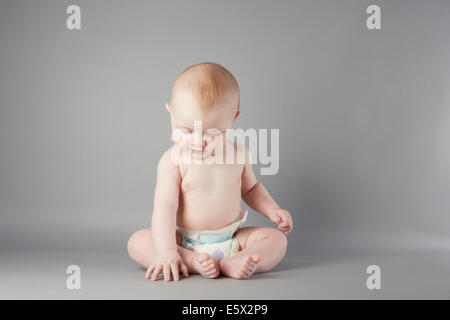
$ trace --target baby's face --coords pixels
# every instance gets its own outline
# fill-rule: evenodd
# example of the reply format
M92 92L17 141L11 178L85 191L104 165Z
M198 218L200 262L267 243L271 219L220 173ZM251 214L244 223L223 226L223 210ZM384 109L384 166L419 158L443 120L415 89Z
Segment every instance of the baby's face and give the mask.
M168 106L171 118L172 132L172 139L178 142L184 143L191 152L195 154L201 154L209 144L211 144L220 136L225 137L226 129L231 128L234 121L239 114L236 107L232 106L235 102L234 97L225 97L220 101L216 102L214 106L205 111L200 110L194 98L188 90L177 93L173 102L173 106Z

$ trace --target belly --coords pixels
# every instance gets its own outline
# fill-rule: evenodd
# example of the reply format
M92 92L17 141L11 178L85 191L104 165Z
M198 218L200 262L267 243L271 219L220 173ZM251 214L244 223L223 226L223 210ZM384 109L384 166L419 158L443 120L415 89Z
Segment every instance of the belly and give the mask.
M203 172L191 171L184 177L182 182L179 203L179 208L177 216L177 225L183 228L194 230L216 230L224 227L240 219L242 210L241 203L241 170L226 170L229 172L224 172L216 168L216 171Z

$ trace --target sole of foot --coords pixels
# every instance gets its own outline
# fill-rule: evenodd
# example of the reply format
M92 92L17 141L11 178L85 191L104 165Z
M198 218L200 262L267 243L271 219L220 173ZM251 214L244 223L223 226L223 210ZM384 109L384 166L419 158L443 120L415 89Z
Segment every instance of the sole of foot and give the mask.
M239 255L227 258L220 261L220 269L223 274L232 278L237 279L246 279L250 277L256 271L259 261L260 263L260 257L256 254L251 255Z
M201 275L206 278L217 278L220 274L220 269L219 260L205 253L201 253L199 254L193 258L193 263L192 261L193 266L197 272Z

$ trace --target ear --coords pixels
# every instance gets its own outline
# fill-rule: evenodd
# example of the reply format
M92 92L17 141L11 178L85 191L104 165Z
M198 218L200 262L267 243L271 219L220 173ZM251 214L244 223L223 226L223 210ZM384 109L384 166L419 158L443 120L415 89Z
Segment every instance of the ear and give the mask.
M168 112L170 113L171 109L170 111L170 107L169 103L165 103L165 106Z
M240 115L241 114L239 110L238 110L235 115L233 122L237 119Z

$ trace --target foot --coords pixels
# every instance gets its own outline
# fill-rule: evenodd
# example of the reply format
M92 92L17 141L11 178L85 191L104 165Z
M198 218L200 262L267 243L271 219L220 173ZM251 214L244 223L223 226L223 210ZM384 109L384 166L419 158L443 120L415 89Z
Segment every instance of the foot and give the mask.
M216 278L219 276L220 272L219 259L215 258L211 256L206 253L200 253L196 255L195 256L192 261L192 266L195 271L201 275L206 278Z
M256 253L251 255L237 255L232 257L226 258L220 261L220 271L225 275L232 278L237 279L245 279L251 276L256 270L257 266L260 261L260 257Z

